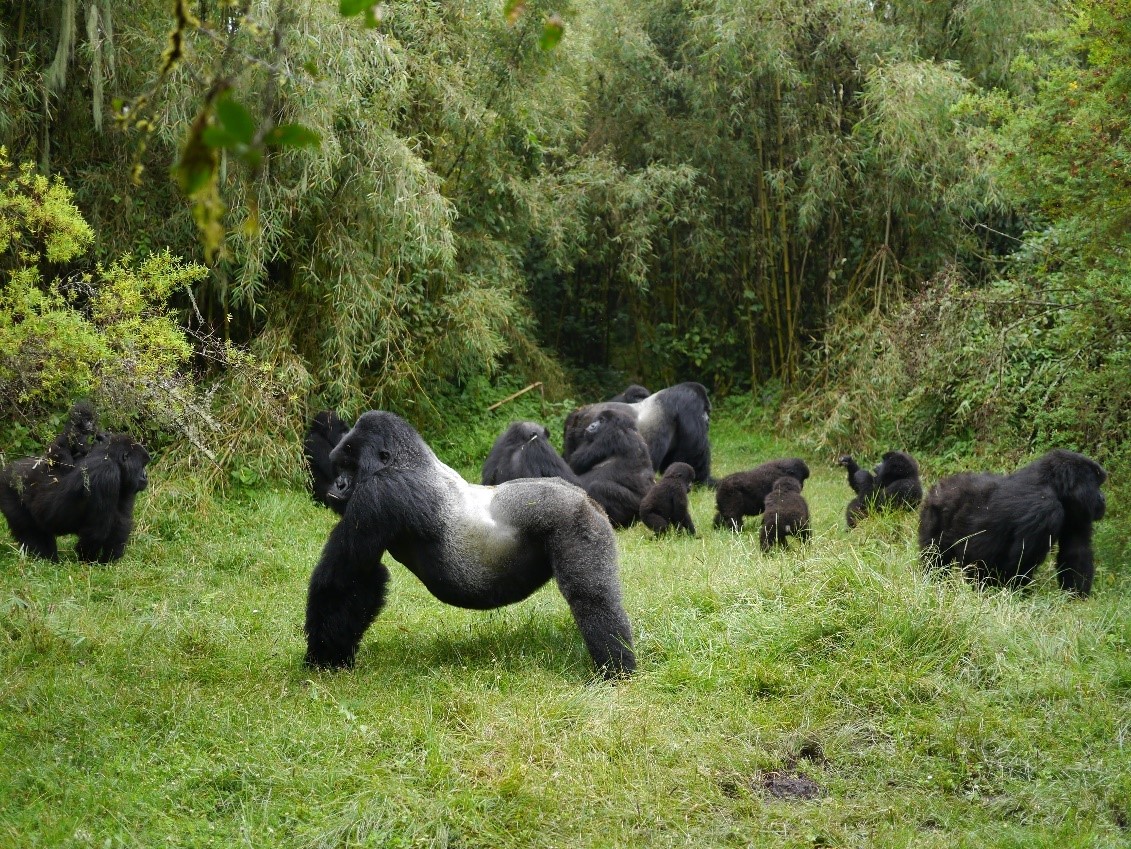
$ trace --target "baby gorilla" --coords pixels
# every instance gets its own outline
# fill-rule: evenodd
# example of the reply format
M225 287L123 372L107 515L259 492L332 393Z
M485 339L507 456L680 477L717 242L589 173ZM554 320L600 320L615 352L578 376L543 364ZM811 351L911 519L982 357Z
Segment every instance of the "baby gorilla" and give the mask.
M798 458L769 461L748 471L733 473L719 481L716 493L717 512L714 521L715 528L726 527L739 532L743 527L743 517L759 515L765 510L765 497L771 492L776 481L782 477L792 477L802 484L809 476L810 472L804 461Z
M95 445L108 439L108 434L97 431L97 415L91 403L84 400L73 405L68 414L68 422L62 431L48 447L46 454L46 459L53 470L66 471L74 467L76 463L88 454Z
M566 600L597 668L609 678L635 670L630 623L622 605L615 534L605 516L580 488L553 478L514 480L491 488L468 484L454 471L439 460L413 427L392 412L367 411L330 454L340 474L335 487L344 494L344 514L329 537L310 580L306 612L307 664L320 667L352 666L362 636L383 606L389 573L381 561L386 550L413 573L440 601L464 608L486 610L521 601L553 578Z
M638 431L631 415L615 409L601 411L584 429L577 446L569 460L569 466L579 477L581 486L605 511L614 528L629 527L639 516L641 501L653 485L653 474L647 446Z
M760 534L760 543L763 551L768 551L776 545L787 546L789 536L795 536L806 542L811 539L810 519L808 505L801 494L802 483L794 477L784 476L776 480L770 493L765 496L763 522Z
M1092 524L1105 516L1106 500L1100 488L1108 476L1100 464L1082 454L1057 448L1012 474L962 473L942 479L930 491L920 512L919 541L922 561L928 569L936 569L956 560L968 577L980 584L1026 587L1031 583L1034 570L1046 558L1054 542L1057 546L1056 571L1060 588L1086 596L1090 593L1094 576Z
M654 484L642 500L640 506L640 517L642 522L659 536L672 528L685 531L694 536L696 531L688 510L688 494L694 480L694 471L688 463L676 462L669 466L661 480Z
M579 479L552 446L548 429L536 421L513 422L494 443L484 464L481 481L482 485L495 485L511 480L526 478L558 477L576 485L580 485Z

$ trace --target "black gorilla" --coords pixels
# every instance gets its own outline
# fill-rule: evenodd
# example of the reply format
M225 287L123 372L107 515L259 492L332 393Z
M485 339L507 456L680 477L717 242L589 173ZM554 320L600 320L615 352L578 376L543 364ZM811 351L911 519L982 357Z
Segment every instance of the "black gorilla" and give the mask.
M83 561L109 562L121 558L132 527L132 517L136 494L147 487L148 480L145 468L151 457L144 447L125 434L114 434L96 445L71 468L53 468L41 458L28 458L16 461L0 472L0 508L17 543L31 555L58 561L56 536L77 534L76 555Z
M61 467L64 471L73 467L76 462L86 456L95 444L108 440L108 434L97 432L97 415L90 401L80 401L73 405L68 414L68 421L63 430L47 448L46 459L52 468Z
M694 469L696 480L712 486L715 482L710 473L710 447L708 435L711 406L705 387L698 383L686 382L664 389L633 403L611 401L585 406L570 413L565 422L563 456L569 463L586 428L602 410L615 409L633 415L638 430L648 447L652 468L661 473L673 462L686 462Z
M688 494L694 479L694 471L687 463L678 462L670 465L661 480L655 483L642 500L639 507L641 521L657 534L662 534L671 529L682 530L694 536L696 531L688 509Z
M538 422L513 422L493 445L484 464L482 475L482 485L496 485L509 480L528 478L559 477L576 485L580 485L579 479L553 447L548 429Z
M333 486L336 476L329 454L350 429L350 425L333 411L321 411L314 416L304 442L304 451L311 477L312 494L313 498L340 513L344 510L344 502L341 498L342 493L334 491Z
M764 497L764 510L762 527L760 531L760 543L763 551L768 551L776 545L787 546L789 536L794 536L806 542L811 538L810 518L808 505L801 494L802 484L797 478L790 476L782 476L775 481L771 491Z
M739 532L743 526L743 517L761 514L765 507L765 497L773 488L775 481L782 477L792 477L802 483L809 477L810 472L804 461L796 457L766 462L748 471L734 473L725 477L718 482L716 497L717 512L713 522L715 527L728 527Z
M630 384L624 391L609 400L613 402L630 403L636 403L643 400L652 394L650 390L643 386L638 384Z
M641 501L653 485L653 474L647 446L637 430L632 416L618 409L608 409L600 412L586 427L569 461L570 468L578 475L581 485L591 497L603 507L614 528L628 527L639 517Z
M917 462L911 455L900 451L889 451L883 455L881 463L875 467L874 474L860 468L851 456L842 456L838 462L847 469L849 485L857 495L846 508L846 521L849 528L853 528L860 519L872 512L889 507L900 509L916 509L922 500L922 489Z
M1044 560L1054 543L1058 546L1056 569L1060 588L1087 596L1093 583L1092 523L1103 518L1107 502L1100 488L1108 475L1094 460L1069 450L1055 449L1012 474L964 473L941 479L927 495L920 514L919 544L924 565L933 570L953 561L959 563L969 577L979 583L1021 587L1029 585L1035 568Z
M622 606L615 535L605 517L581 489L556 479L515 480L491 488L467 484L456 472L439 461L420 435L404 420L389 412L372 411L365 413L331 454L346 501L345 513L331 533L310 581L306 613L307 663L319 667L351 666L362 636L383 605L389 573L380 560L386 550L422 581L432 594L445 603L472 609L490 609L523 600L553 577L569 605L595 664L607 677L632 672L635 667L630 624Z

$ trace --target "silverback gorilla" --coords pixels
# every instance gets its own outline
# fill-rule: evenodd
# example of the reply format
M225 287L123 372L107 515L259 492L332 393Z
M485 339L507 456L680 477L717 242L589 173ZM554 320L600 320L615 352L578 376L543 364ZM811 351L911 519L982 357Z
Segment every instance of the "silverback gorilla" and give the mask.
M52 468L43 458L28 458L16 461L0 472L0 508L17 543L30 554L54 561L58 560L56 537L77 533L76 554L83 561L111 562L122 557L132 526L132 516L136 495L147 487L148 480L145 468L151 457L144 447L125 434L115 434L96 444L70 468Z
M686 382L664 389L633 403L611 401L588 405L572 412L566 419L563 456L569 462L587 427L603 410L616 409L632 415L637 428L648 447L653 470L662 473L672 462L684 462L692 466L696 480L714 486L710 471L710 446L708 436L711 406L705 387L698 383ZM639 397L630 393L633 387L628 387L628 397Z
M548 429L536 421L513 422L493 445L484 464L481 481L483 485L495 485L511 480L526 478L558 477L576 485L581 485L578 477L556 451L551 442Z
M1103 518L1107 503L1100 488L1108 474L1099 464L1084 455L1057 448L1012 474L962 473L942 479L928 492L920 514L919 543L924 564L932 570L956 561L976 583L1020 587L1030 585L1035 568L1045 559L1054 543L1059 547L1055 567L1060 588L1087 597L1093 581L1092 523Z
M336 474L330 461L330 453L350 429L350 425L333 411L321 411L314 416L304 442L304 451L311 477L312 496L317 501L330 507L340 514L345 509L339 493L333 489Z
M439 460L411 425L389 411L367 411L330 455L340 473L337 486L346 494L344 516L333 529L310 579L306 613L307 664L320 667L344 667L353 663L362 636L383 605L389 573L381 561L386 550L420 579L434 596L445 603L472 609L491 609L523 600L553 577L566 600L597 668L608 678L635 670L630 623L622 606L615 534L606 518L581 489L556 479L520 479L491 488L469 484Z

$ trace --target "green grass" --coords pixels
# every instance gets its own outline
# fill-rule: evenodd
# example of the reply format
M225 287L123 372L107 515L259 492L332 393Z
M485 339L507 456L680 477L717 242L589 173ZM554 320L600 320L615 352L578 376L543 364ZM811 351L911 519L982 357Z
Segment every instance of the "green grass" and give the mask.
M198 497L187 483L160 479L140 501L137 532L124 560L109 567L80 565L67 547L60 565L22 558L7 543L0 554L0 846L505 847L721 846L1116 847L1131 842L1131 570L1104 557L1123 530L1115 503L1099 537L1097 589L1087 602L1065 598L1045 566L1031 595L975 591L957 580L927 580L916 566L913 516L877 517L848 534L842 516L851 492L831 458L807 457L815 473L804 489L816 521L812 545L766 556L756 547L757 520L741 535L712 531L713 493L695 492L692 507L701 537L655 540L640 526L619 534L627 606L635 631L640 672L624 684L598 683L564 601L551 585L519 605L486 614L443 606L395 562L388 606L365 637L355 671L317 674L301 666L305 584L335 517L297 492L260 491L221 501ZM712 429L719 474L797 452L751 420L723 416ZM775 798L772 777L815 782L815 798Z

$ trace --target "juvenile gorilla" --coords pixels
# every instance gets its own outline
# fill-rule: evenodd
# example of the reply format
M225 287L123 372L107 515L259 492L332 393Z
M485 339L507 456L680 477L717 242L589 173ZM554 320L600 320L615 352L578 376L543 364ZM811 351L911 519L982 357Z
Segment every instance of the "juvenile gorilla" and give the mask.
M311 477L312 496L315 500L328 506L340 514L345 509L341 493L334 490L333 486L336 476L329 454L350 429L350 425L333 411L321 411L314 416L304 442L304 451Z
M677 462L668 467L661 480L655 483L641 501L639 509L641 521L654 532L659 535L671 529L682 530L694 536L696 531L688 510L688 494L694 479L694 471L687 463Z
M578 477L556 451L551 443L548 429L538 422L513 422L493 445L484 464L482 475L482 485L496 485L506 481L524 478L559 477L576 485L581 485Z
M708 435L711 406L705 387L697 383L689 382L675 385L631 403L612 401L585 406L570 413L565 422L563 457L572 465L572 455L580 442L587 426L604 410L619 410L632 416L648 448L652 469L661 473L674 462L685 462L692 466L697 481L713 486L715 482L710 473L710 447ZM633 387L629 387L625 394L629 397L638 397L632 393Z
M716 497L717 512L713 522L716 528L727 527L740 532L743 527L743 517L761 514L765 508L765 498L780 477L792 477L802 484L809 476L810 472L804 461L798 458L769 461L748 471L734 473L725 477L718 482Z
M768 551L776 545L787 546L789 536L794 536L808 543L811 537L810 518L808 505L801 494L802 484L796 477L784 476L776 480L770 493L765 496L763 522L760 534L760 543L763 551Z
M81 401L72 406L68 414L68 421L63 430L48 447L46 454L47 461L52 468L61 467L64 471L73 467L75 462L85 457L96 443L105 441L109 435L97 431L97 415L90 401Z
M603 507L614 528L628 527L639 517L641 501L653 486L653 474L646 444L636 429L632 416L617 409L608 409L600 412L587 426L569 462L570 468L578 475L581 485L590 496Z
M553 577L567 601L596 666L606 677L629 673L635 668L630 624L622 605L615 535L607 520L581 489L556 479L513 480L491 488L467 484L456 472L439 461L420 435L404 420L389 412L373 411L365 413L330 455L340 473L339 488L346 493L344 514L331 533L310 581L306 611L307 663L319 667L352 666L362 636L383 606L389 572L381 561L386 550L422 581L431 593L445 603L472 609L491 609L523 600Z
M857 495L846 508L846 521L849 528L854 527L859 520L870 513L889 507L900 509L916 509L922 500L922 488L917 461L910 455L899 451L889 451L884 454L880 463L873 474L859 468L851 456L841 457L839 462L847 469L849 484Z
M28 458L16 461L0 472L0 508L17 543L30 554L54 561L58 560L56 536L78 534L75 551L80 560L110 562L121 558L132 527L132 514L137 493L145 489L148 482L145 466L151 458L144 447L125 434L114 434L95 446L71 468L52 468L42 458Z
M1034 570L1045 559L1054 543L1059 547L1055 567L1060 588L1087 597L1093 581L1092 523L1103 518L1107 504L1101 488L1108 473L1091 458L1068 450L1055 449L1012 474L964 473L941 479L927 495L920 514L919 541L922 561L931 570L956 561L968 577L980 584L1024 587L1030 584Z

